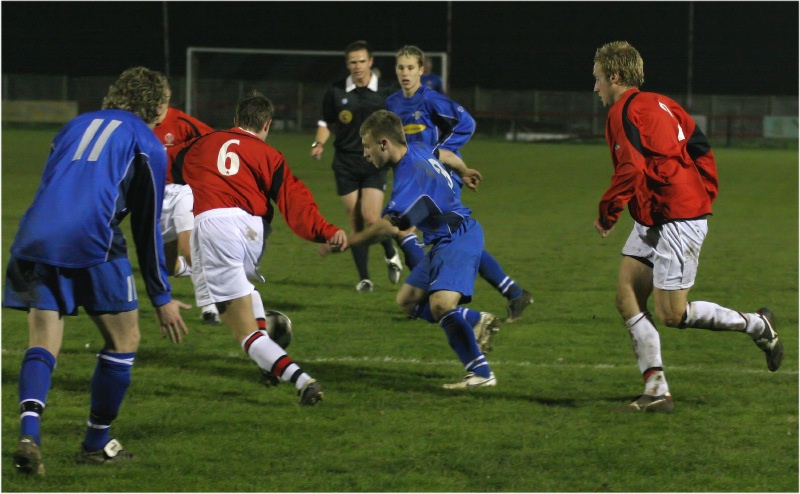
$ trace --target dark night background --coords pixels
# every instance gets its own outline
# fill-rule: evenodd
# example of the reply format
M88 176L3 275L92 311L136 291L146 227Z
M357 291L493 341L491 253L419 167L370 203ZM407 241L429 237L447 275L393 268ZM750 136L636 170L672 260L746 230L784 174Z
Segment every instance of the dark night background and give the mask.
M458 2L452 2L452 40L450 80L453 87L478 86L497 89L592 90L591 66L595 49L606 42L625 39L635 45L645 60L646 90L685 93L687 85L689 2ZM447 51L447 2L167 2L170 75L184 76L186 46L326 50L341 50L352 40L367 39L376 51L393 51L405 44L415 44L428 51ZM116 75L129 66L142 65L165 71L163 2L3 2L2 7L2 69L4 73L84 75ZM693 93L702 94L794 95L798 93L798 2L694 2Z

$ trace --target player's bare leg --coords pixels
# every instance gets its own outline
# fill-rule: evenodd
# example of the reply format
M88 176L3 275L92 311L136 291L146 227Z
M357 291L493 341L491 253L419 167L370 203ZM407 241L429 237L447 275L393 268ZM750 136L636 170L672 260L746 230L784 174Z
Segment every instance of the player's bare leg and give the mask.
M361 190L360 210L364 225L369 225L377 221L380 217L380 213L383 205L384 193L381 189L366 187ZM384 260L387 265L389 281L393 284L398 284L403 267L399 254L391 239L385 239L380 243L384 250Z

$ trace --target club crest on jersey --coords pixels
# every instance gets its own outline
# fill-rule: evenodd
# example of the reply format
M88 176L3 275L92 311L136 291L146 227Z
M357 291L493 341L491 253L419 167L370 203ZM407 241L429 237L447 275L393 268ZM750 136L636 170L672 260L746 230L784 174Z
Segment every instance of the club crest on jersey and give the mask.
M165 142L164 147L169 147L174 146L174 142L175 138L173 134L168 132L165 136Z
M415 120L419 120L422 118L422 114L421 111L417 110L412 115Z
M345 97L341 100L341 104L345 105L346 104L349 102L349 99Z
M339 113L339 119L342 123L347 124L351 122L353 118L353 115L351 111L347 110L344 110Z

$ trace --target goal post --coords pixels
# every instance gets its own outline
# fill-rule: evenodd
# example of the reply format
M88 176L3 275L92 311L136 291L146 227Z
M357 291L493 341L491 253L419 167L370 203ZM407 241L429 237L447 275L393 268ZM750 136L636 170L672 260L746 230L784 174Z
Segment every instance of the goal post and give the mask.
M312 127L319 118L322 97L332 83L348 75L343 51L207 47L189 46L186 52L185 101L184 111L213 126L220 127L231 123L232 116L231 107L251 88L259 89L276 104L275 130L301 130ZM394 52L382 51L372 51L375 62L372 68L378 70L385 81L396 84ZM434 70L440 74L445 85L448 80L448 53L432 51L425 54L435 62Z

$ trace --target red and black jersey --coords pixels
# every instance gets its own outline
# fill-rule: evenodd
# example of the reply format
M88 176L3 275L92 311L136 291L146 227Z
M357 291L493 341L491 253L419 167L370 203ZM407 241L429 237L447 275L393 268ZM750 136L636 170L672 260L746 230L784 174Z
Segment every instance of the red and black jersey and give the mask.
M194 215L197 216L206 211L224 208L239 208L254 216L262 216L268 224L274 216L273 202L277 206L290 228L301 238L320 243L329 239L340 229L324 220L310 190L292 174L281 153L252 133L238 128L223 131L212 132L168 151L176 181L182 180L191 187L194 195Z
M154 128L154 132L167 150L173 147L178 146L192 139L214 131L214 129L197 119L177 109L169 107L165 119ZM167 183L173 183L173 179L170 165L167 168Z
M635 88L626 91L609 109L606 130L606 138L609 145L614 169L611 185L602 197L599 207L599 223L608 230L616 223L626 203L632 217L640 224L652 226L675 220L699 218L711 213L711 205L718 192L717 170L713 153L706 138L689 114L672 99L656 93L642 92Z

